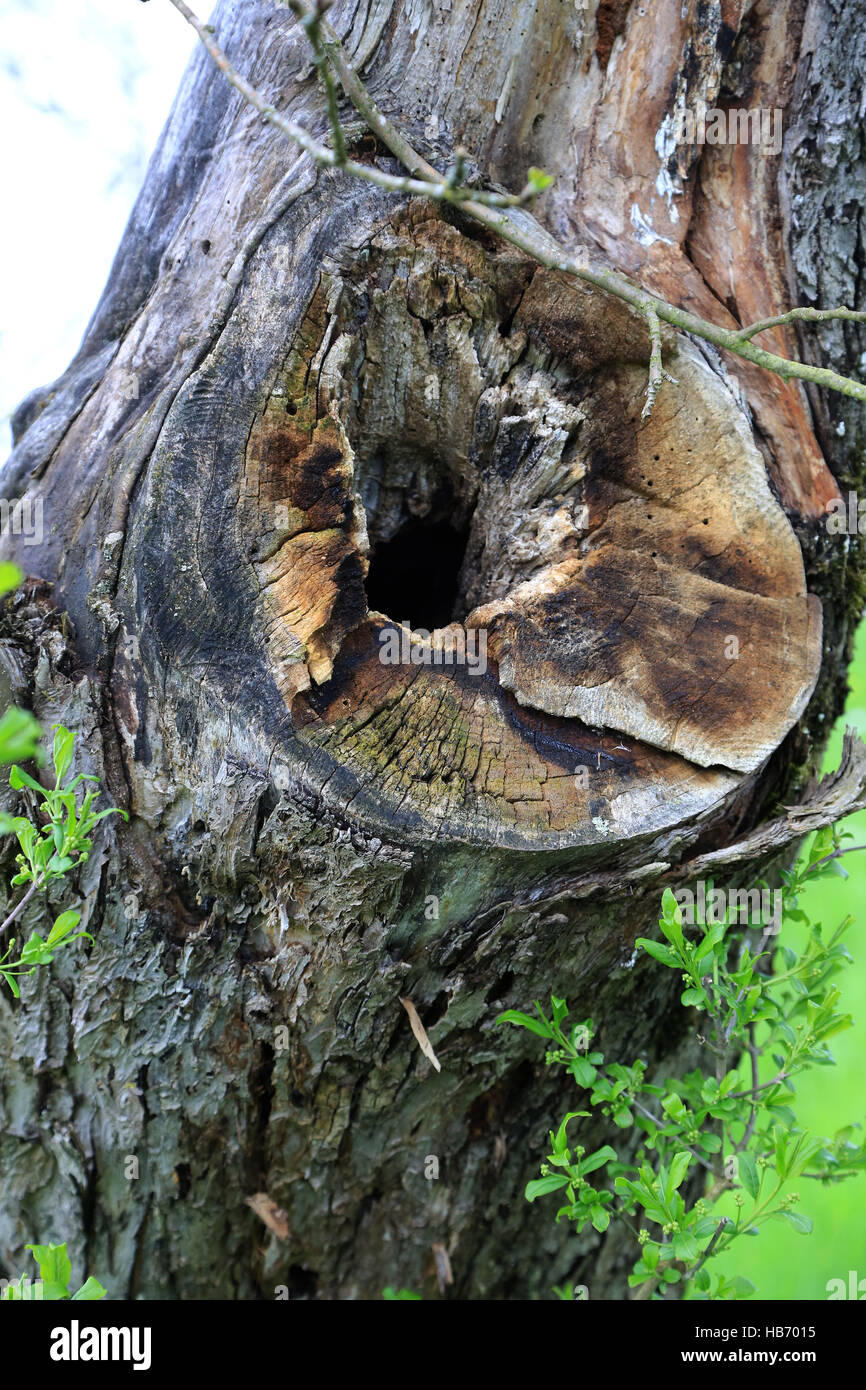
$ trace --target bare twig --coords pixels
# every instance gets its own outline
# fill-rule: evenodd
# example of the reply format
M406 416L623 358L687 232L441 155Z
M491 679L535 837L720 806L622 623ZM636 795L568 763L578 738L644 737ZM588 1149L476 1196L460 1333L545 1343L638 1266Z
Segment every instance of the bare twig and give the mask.
M834 372L777 356L743 339L743 331L722 328L667 303L615 271L590 266L588 259L570 255L532 218L524 213L519 219L505 208L497 214L482 204L473 189L470 202L462 203L463 210L548 267L590 282L624 300L645 315L652 308L660 319L774 372L784 379L799 377L866 401L866 385ZM322 25L323 43L346 95L377 136L412 174L435 181L442 178L436 169L425 160L379 108L352 67L336 34L328 25ZM853 317L856 311L844 310L841 317ZM834 310L816 311L832 318Z
M678 381L663 368L660 321L656 311L651 308L646 311L646 316L651 338L651 351L648 381L646 391L646 399L641 418L646 420L651 414L658 391L665 380L676 386Z
M769 329L797 321L814 322L822 322L834 320L841 320L857 322L866 322L866 312L852 310L842 307L834 309L824 310L808 307L799 307L779 315L763 319L737 331L737 337L742 341L747 341Z
M302 127L280 113L254 88L237 71L214 40L210 31L187 6L184 0L170 0L174 6L195 30L210 57L229 82L262 117L293 141L322 167L341 167L349 174L392 192L414 194L420 196L432 196L430 184L419 179L398 177L348 159L341 163L335 150L320 143Z
M774 1078L769 1081L755 1087L750 1087L749 1089L727 1094L723 1099L728 1100L740 1099L753 1096L764 1090L774 1087L789 1077L791 1073L784 1071L780 1071Z
M34 880L28 890L0 925L0 937L2 937L6 930L17 918L23 910L26 905L40 886L38 882Z
M755 1039L755 1032L754 1025L750 1024L748 1028L748 1051L750 1059L752 1082L750 1112L748 1122L743 1135L736 1147L736 1152L740 1152L745 1149L750 1141L754 1131L757 1118L759 1083L759 1054Z
M288 0L289 6L300 22L306 33L313 51L313 59L325 91L329 122L337 167L344 167L347 162L347 153L344 133L339 116L337 90L329 63L322 44L321 35L321 23L333 0L317 0L313 9L309 10L294 0Z
M342 126L335 120L341 136L337 138L338 148L324 145L296 122L284 116L238 72L214 39L209 26L204 25L183 0L170 0L173 5L196 32L210 57L229 82L262 117L301 148L321 167L341 169L352 176L393 193L400 193L463 205L479 200L491 208L517 207L528 201L529 194L507 195L450 186L446 178L434 172L437 181L392 175L372 166L354 161L347 157Z
M687 1277L692 1278L703 1266L713 1253L715 1247L726 1228L731 1222L729 1217L723 1216L720 1220L709 1242L697 1264L687 1271Z
M785 358L754 345L752 337L777 321L765 320L742 329L726 329L668 303L617 271L592 265L587 253L577 257L564 249L524 208L545 185L531 179L519 195L502 195L455 185L428 163L380 110L350 65L337 35L323 19L318 0L314 11L300 0L285 0L310 33L307 17L315 13L314 31L326 57L348 98L375 135L409 171L408 179L389 175L376 168L339 157L338 150L321 145L300 126L279 114L232 66L207 29L183 0L170 1L193 27L216 65L251 105L324 167L339 167L355 177L392 192L410 194L459 205L462 210L546 267L591 283L626 302L645 317L652 327L651 315L772 372L784 380L802 379L866 402L866 385L828 369ZM864 320L857 311L843 310L790 310L788 315L776 316L779 322L811 318Z

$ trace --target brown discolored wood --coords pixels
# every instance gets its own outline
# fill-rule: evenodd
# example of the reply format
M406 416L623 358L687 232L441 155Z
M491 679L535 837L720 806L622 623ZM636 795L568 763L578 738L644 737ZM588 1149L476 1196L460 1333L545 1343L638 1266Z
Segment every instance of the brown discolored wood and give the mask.
M700 103L711 110L772 111L787 140L792 84L807 5L743 2L705 5L698 0L660 0L654 5L629 6L628 20L612 58L582 154L577 216L616 264L679 305L725 326L745 325L790 307L792 286L778 207L778 184L784 173L782 153L771 143L677 144L673 128L676 112L697 111ZM758 418L771 474L787 507L811 518L821 517L839 492L819 450L801 382L783 382L748 364L727 359ZM798 355L795 332L778 328L758 341L783 356ZM725 88L726 61L736 88Z
M573 1105L526 1036L494 1026L498 1013L556 991L598 1024L604 1053L667 1070L698 1061L676 980L635 960L634 936L654 934L660 886L698 872L762 875L798 838L861 798L862 766L848 754L844 780L780 820L839 705L862 562L816 524L837 487L829 466L857 471L858 407L808 398L666 332L665 357L680 385L662 387L650 422L639 421L649 353L646 326L615 300L542 271L468 222L314 169L243 104L201 54L194 58L82 348L64 376L21 406L3 492L45 502L44 542L16 553L41 578L4 611L4 662L43 719L80 730L79 759L131 813L129 827L109 822L74 891L94 945L29 984L20 1008L0 997L0 1274L26 1267L28 1240L66 1238L117 1295L148 1298L378 1298L386 1283L459 1299L547 1297L552 1282L589 1282L592 1297L627 1297L623 1253L610 1237L582 1246L524 1196L555 1116ZM850 233L862 206L859 28L837 0L792 0L523 5L497 0L449 6L339 0L329 14L377 101L441 168L462 144L473 176L519 189L532 163L557 175L537 214L557 236L721 323L772 312L810 295L854 302L863 282L862 247ZM489 623L489 669L379 661L387 620L416 619L398 588L387 611L369 611L368 592L389 544L438 524L466 541L451 610L430 639L431 655L458 633ZM286 6L219 0L212 22L231 59L287 114L325 138L328 123L304 42ZM783 105L793 138L783 167L748 150L674 149L660 139L679 99ZM866 343L849 327L815 341L837 370L851 372ZM401 1000L410 1000L442 1072L422 1055ZM393 168L380 146L362 141L360 157ZM247 1205L265 1196L277 1230ZM141 1159L140 1181L126 1180L125 1156Z
M693 349L681 346L678 390L665 393L648 422L640 419L650 345L643 320L588 286L573 287L505 249L484 252L444 219L417 209L372 239L363 273L327 275L306 318L312 328L291 355L247 443L244 490L265 557L254 566L262 587L270 664L290 710L297 691L326 686L315 706L340 711L327 688L345 636L366 617L363 584L371 553L407 523L433 514L442 494L471 524L461 583L464 633L485 633L493 669L483 680L444 662L429 673L381 665L383 635L352 649L351 684L336 684L353 713L338 739L332 730L323 745L358 798L437 835L553 847L645 833L715 803L731 786L728 776L694 778L694 768L647 756L653 745L705 768L752 771L768 757L800 714L817 677L821 636L820 604L807 596L800 548L767 483L764 464L740 406ZM583 795L573 771L601 752L605 732L636 740L648 815L644 825L634 813L634 765L594 776L592 796ZM583 749L540 758L531 711L579 721L573 735ZM433 761L402 755L429 726L437 731ZM496 687L517 697L522 724ZM623 796L625 820L611 810Z
M678 752L702 766L720 765L743 771L759 766L802 711L817 678L821 646L821 605L805 592L805 577L795 536L767 486L763 462L747 427L702 361L684 350L677 359L678 391L668 394L648 422L640 422L643 379L638 369L620 369L581 402L585 418L578 449L585 460L589 534L580 546L557 548L537 575L502 599L474 611L471 621L493 625L492 647L503 683L525 704L629 734Z

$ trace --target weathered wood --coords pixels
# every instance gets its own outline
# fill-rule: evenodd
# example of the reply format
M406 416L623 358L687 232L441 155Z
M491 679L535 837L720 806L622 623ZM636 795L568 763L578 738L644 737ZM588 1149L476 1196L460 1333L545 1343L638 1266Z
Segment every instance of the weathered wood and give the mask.
M671 333L664 346L679 386L663 386L649 421L640 421L650 347L645 325L618 301L550 274L464 219L317 171L247 109L200 54L193 59L95 316L70 371L21 407L4 489L43 499L46 538L17 557L47 582L18 597L4 620L11 665L28 673L38 715L82 730L85 760L132 815L129 827L109 826L77 889L96 946L28 984L20 1007L1 999L0 1264L18 1268L26 1240L67 1239L114 1292L151 1297L375 1297L389 1281L436 1295L444 1250L458 1297L529 1297L578 1272L594 1297L624 1295L617 1241L570 1237L521 1196L554 1114L570 1099L524 1037L493 1028L497 1013L555 990L600 1024L602 1048L666 1066L695 1047L664 972L633 965L633 937L651 932L661 884L684 874L761 872L814 821L766 815L797 796L835 711L863 578L858 549L832 545L819 520L838 490L829 464L852 466L864 424L855 402L820 402ZM857 110L856 22L830 2L538 5L531 11L502 0L445 6L378 0L366 8L338 2L330 16L381 106L440 164L462 143L473 168L515 189L532 163L559 175L540 212L552 229L721 323L779 311L814 291L822 303L856 303L864 250L847 229L829 231L822 179L863 207L863 156L855 140L834 145L831 177L817 109ZM213 17L222 46L279 108L324 136L325 114L305 45L283 7L222 2ZM684 151L663 139L677 106L723 101L785 108L786 160L748 146ZM396 541L429 557L424 535L454 539L452 607L424 622L382 560ZM383 635L405 623L434 630L423 662L382 663ZM856 325L829 325L809 341L847 372L866 345ZM450 641L487 634L487 670L432 660ZM861 796L854 755L832 807ZM412 1005L442 1072L421 1053L404 999ZM372 141L358 140L355 156L396 166Z

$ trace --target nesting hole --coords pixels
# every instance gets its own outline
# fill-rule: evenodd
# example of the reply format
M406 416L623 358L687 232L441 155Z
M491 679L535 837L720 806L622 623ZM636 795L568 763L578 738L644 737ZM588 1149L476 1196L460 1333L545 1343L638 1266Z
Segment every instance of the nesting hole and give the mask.
M459 528L454 526L448 518L433 519L408 519L390 539L380 542L374 549L366 582L368 607L387 615L397 622L407 622L413 628L430 630L445 626L456 618L462 566L470 534L469 524Z

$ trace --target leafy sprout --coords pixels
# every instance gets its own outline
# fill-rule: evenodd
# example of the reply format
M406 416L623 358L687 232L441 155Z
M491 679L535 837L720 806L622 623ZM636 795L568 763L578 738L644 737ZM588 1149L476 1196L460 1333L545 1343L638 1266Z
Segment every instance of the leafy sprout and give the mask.
M68 1300L75 1301L98 1301L106 1296L107 1290L92 1276L74 1293L70 1290L71 1264L67 1251L67 1245L63 1244L28 1244L25 1248L30 1250L39 1267L39 1280L32 1283L28 1276L22 1275L20 1280L0 1286L0 1301Z
M794 1109L795 1077L810 1067L834 1065L829 1040L852 1025L851 1016L839 1009L840 992L834 978L851 959L842 941L850 917L831 933L808 921L797 900L806 879L839 873L840 833L829 827L817 834L804 865L782 875L783 918L806 926L806 942L799 952L788 944L765 949L771 934L728 920L699 924L696 940L687 932L675 894L666 888L659 923L662 941L639 938L636 943L653 961L682 975L681 1003L703 1017L697 1031L709 1064L658 1083L649 1077L647 1061L606 1062L603 1052L590 1049L596 1029L592 1019L569 1026L566 1000L552 995L549 1016L536 1001L534 1015L508 1009L496 1021L522 1027L549 1042L545 1064L561 1066L572 1076L586 1108L570 1111L550 1137L550 1153L524 1193L530 1203L557 1192L562 1203L555 1218L602 1232L614 1221L626 1225L637 1241L639 1255L628 1278L637 1298L661 1298L666 1287L681 1284L685 1298L723 1300L747 1298L756 1290L744 1277L712 1276L708 1264L743 1235L755 1236L769 1219L784 1221L799 1234L809 1234L812 1222L798 1210L799 1192L790 1188L799 1178L836 1184L866 1167L866 1150L856 1123L829 1137L813 1136L798 1123ZM595 1114L628 1137L622 1156L610 1142L590 1152L579 1141L579 1123ZM760 1057L773 1058L773 1076L759 1082ZM733 1192L736 1217L723 1214L719 1202ZM777 958L776 973L770 973L771 956Z

